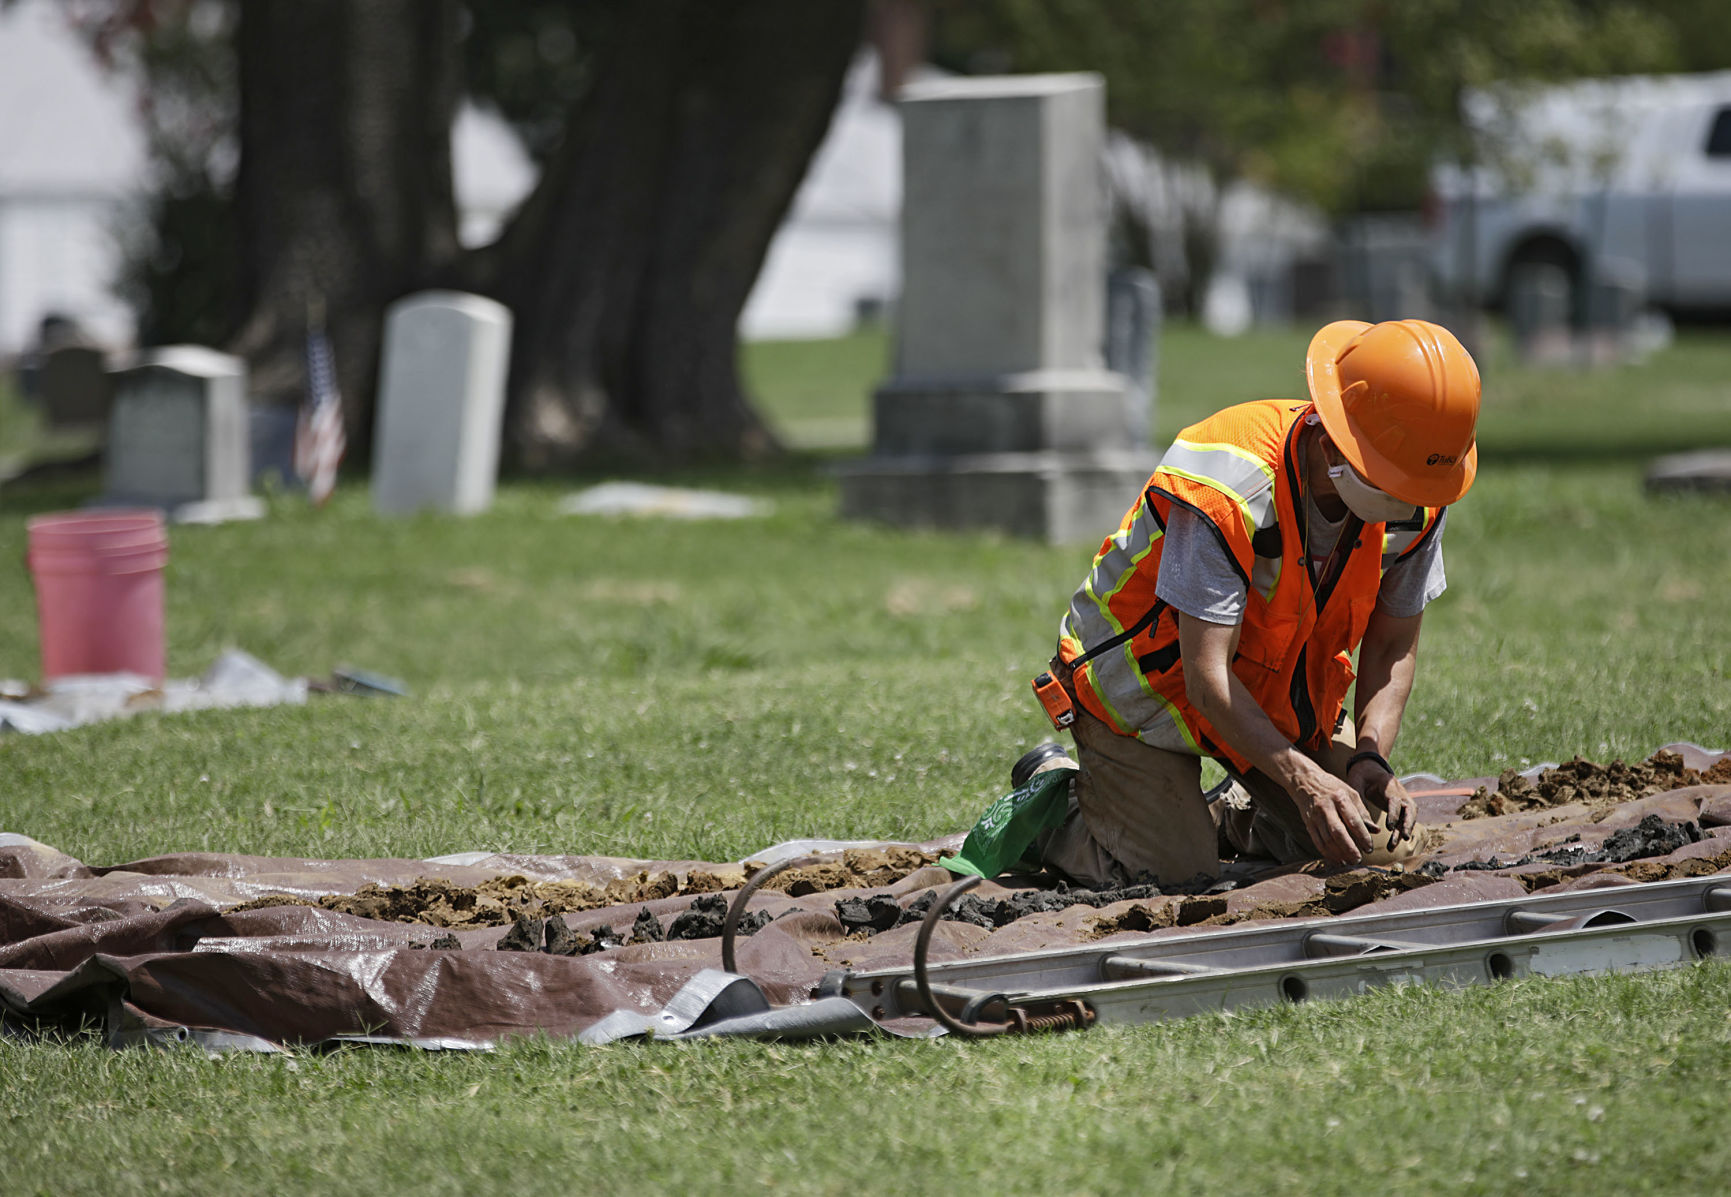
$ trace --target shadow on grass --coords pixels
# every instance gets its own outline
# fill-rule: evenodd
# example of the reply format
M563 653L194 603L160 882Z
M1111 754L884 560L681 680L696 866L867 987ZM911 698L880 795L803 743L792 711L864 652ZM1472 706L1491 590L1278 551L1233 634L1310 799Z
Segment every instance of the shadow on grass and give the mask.
M827 479L834 464L861 454L863 449L788 450L760 461L744 462L717 460L671 464L640 462L621 462L615 465L588 465L555 475L512 471L501 474L501 482L563 493L611 481L632 481L659 485L724 490L745 490L772 495L805 491Z
M860 455L861 449L824 449L820 450L792 450L759 462L714 461L657 466L648 463L590 466L556 474L501 471L500 484L559 495L606 482L624 480L661 485L750 492L771 495L806 492L828 480L835 463ZM100 463L49 463L33 466L25 473L0 483L0 516L18 518L87 506L101 494L102 478ZM370 483L370 470L345 467L340 480L344 490L365 489Z
M99 466L92 465L79 468L55 468L35 471L0 484L0 515L23 518L47 512L77 509L89 504L100 494L102 478Z

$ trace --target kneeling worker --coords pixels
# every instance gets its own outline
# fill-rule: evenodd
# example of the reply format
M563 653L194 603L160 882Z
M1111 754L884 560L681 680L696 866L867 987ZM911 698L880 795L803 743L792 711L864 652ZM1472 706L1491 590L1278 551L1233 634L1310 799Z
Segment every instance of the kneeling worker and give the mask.
M1474 360L1449 331L1426 321L1376 323L1340 320L1319 330L1306 353L1310 403L1269 399L1232 406L1181 432L1120 527L1105 540L1063 621L1057 656L1034 685L1055 724L1069 727L1078 749L1075 765L1053 744L1022 758L1015 782L1052 767L1076 768L1066 820L1034 842L1044 866L1092 888L1148 880L1171 885L1219 874L1222 851L1285 861L1392 863L1414 854L1415 807L1388 763L1413 682L1422 611L1446 587L1441 546L1446 507L1474 482L1480 381ZM1200 785L1200 757L1217 759L1235 783L1210 805ZM1357 650L1354 715L1343 710Z

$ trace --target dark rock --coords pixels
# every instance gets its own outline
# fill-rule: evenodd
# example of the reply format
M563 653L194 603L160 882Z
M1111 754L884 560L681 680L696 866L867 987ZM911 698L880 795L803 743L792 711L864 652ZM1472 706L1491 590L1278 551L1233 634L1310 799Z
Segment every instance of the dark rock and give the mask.
M446 951L461 950L461 943L455 934L448 932L437 937L428 945L431 950Z

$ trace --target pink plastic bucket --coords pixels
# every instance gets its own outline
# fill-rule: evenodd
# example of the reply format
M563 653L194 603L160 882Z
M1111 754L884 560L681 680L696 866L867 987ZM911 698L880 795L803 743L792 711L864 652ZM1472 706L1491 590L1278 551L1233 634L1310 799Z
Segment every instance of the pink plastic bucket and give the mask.
M163 570L169 546L162 514L158 511L101 510L44 515L28 520L28 561L36 591L44 680L84 673L132 672L160 682L165 670Z

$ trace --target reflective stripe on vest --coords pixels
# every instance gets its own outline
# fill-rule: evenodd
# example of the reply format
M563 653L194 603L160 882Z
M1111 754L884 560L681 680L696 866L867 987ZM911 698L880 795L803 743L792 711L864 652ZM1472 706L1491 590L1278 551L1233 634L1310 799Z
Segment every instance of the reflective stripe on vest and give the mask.
M1139 500L1103 544L1086 579L1075 593L1061 628L1059 655L1075 664L1074 685L1082 705L1122 734L1220 757L1242 771L1249 763L1228 747L1188 701L1178 647L1177 614L1157 601L1155 587L1166 522L1172 507L1180 504L1203 517L1248 587L1243 629L1232 669L1282 733L1306 747L1320 747L1332 730L1353 676L1350 657L1363 635L1384 569L1416 548L1435 529L1440 510L1424 509L1413 524L1362 526L1320 611L1297 533L1300 473L1294 455L1308 403L1260 401L1226 409L1179 434Z

